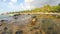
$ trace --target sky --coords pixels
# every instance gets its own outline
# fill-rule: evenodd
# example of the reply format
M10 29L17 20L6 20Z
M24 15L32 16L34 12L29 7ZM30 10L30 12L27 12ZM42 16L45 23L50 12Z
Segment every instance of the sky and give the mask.
M19 11L25 10L29 10L39 7L41 7L48 4L53 6L54 5L58 5L60 2L60 0L0 0L0 13L8 12Z

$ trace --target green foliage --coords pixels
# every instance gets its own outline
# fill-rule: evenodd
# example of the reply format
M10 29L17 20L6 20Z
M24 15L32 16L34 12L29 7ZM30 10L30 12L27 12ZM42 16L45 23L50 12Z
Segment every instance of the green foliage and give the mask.
M45 5L45 6L40 8L36 8L32 10L27 10L22 12L60 12L60 6L55 6Z
M60 2L58 5L60 6Z
M46 5L44 7L36 8L31 10L27 10L16 12L10 12L10 14L22 13L29 13L30 11L30 13L34 12L32 13L37 12L54 12L59 13L60 11L60 3L58 6L54 6Z

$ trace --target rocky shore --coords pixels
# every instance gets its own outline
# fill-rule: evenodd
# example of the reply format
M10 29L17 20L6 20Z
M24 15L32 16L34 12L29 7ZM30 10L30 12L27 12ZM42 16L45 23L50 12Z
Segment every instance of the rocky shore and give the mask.
M60 24L60 19L55 19L47 16L51 16L49 15L43 15L41 18L41 15L37 15L27 14L24 15L24 14L19 15L21 14L17 14L12 16L11 16L7 18L5 18L2 20L0 20L0 34L60 34L60 26L59 28ZM46 16L48 17L45 17Z

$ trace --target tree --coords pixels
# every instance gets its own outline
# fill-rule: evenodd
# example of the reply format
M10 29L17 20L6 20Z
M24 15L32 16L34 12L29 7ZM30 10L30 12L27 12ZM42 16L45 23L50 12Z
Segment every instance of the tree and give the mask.
M60 6L60 3L57 5Z

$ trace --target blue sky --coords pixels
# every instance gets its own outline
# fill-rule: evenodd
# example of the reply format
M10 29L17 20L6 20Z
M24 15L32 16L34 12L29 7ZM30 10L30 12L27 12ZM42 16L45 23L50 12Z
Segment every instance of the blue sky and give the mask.
M34 8L43 6L47 4L52 5L58 5L60 2L60 0L0 0L0 13L8 12L17 11L25 10L29 10Z

